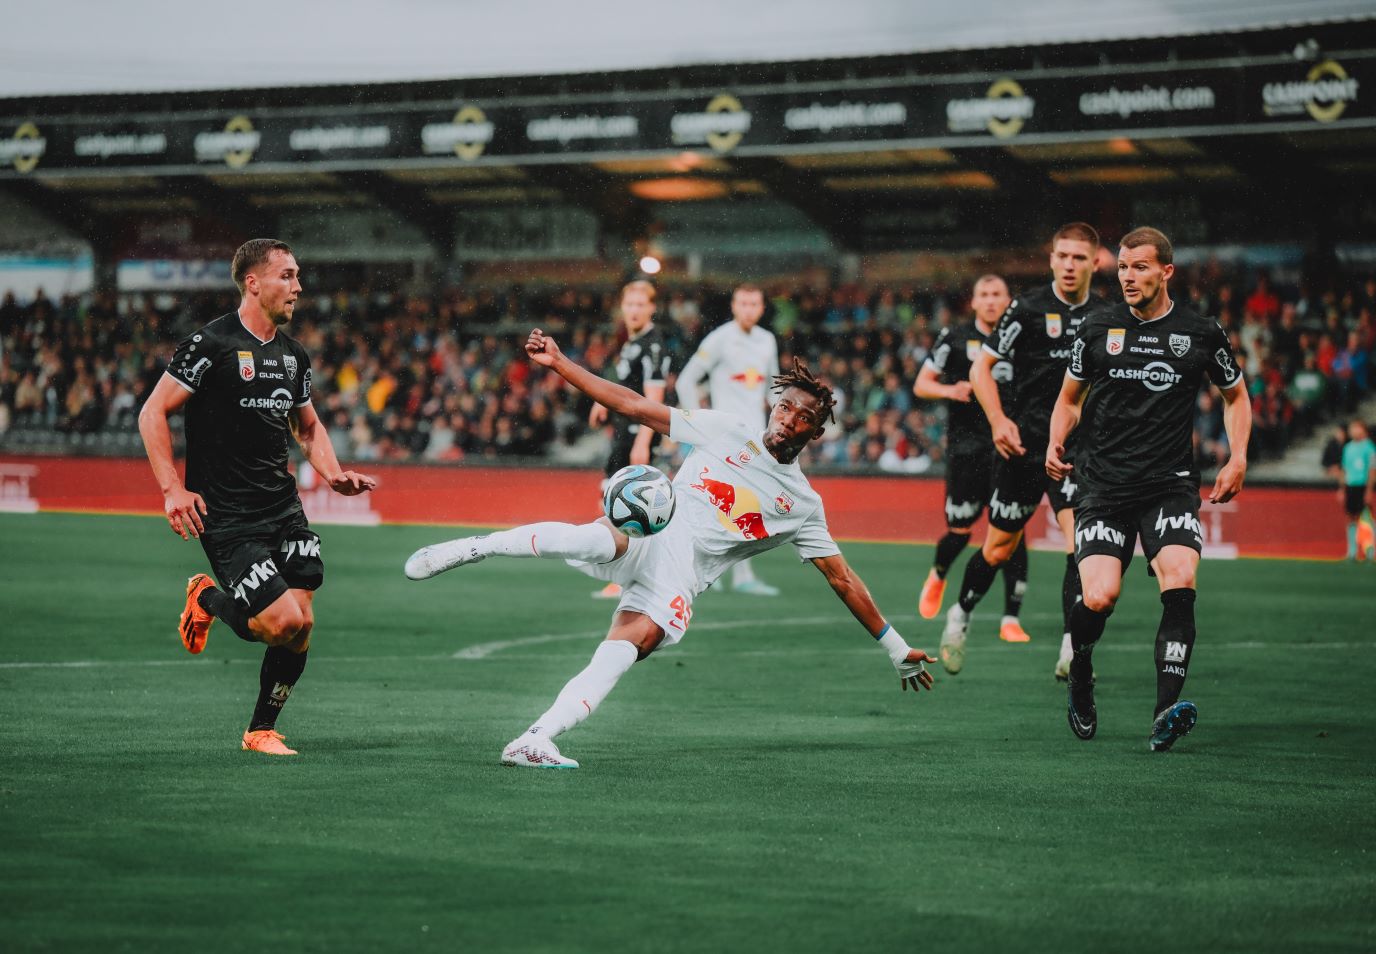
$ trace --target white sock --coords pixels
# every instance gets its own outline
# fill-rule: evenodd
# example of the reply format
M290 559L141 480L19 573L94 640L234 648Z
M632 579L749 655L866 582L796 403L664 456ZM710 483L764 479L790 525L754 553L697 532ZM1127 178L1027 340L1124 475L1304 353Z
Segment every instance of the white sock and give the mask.
M750 564L751 560L747 559L735 564L732 569L732 584L737 587L744 583L753 582L756 577Z
M491 555L521 558L571 559L591 564L608 563L615 557L615 540L610 530L599 522L580 525L557 522L540 522L490 534L484 544L484 549Z
M552 738L573 727L589 716L608 695L621 676L631 668L638 656L638 649L627 640L603 640L596 650L588 666L565 685L550 708L534 722L527 732Z

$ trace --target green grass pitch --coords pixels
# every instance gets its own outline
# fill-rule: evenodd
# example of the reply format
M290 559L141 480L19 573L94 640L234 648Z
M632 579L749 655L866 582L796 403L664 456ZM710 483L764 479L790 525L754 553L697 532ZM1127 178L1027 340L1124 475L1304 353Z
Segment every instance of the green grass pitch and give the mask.
M185 655L174 632L186 576L205 567L202 552L150 518L0 515L0 947L7 951L369 950L522 951L1368 951L1376 947L1376 704L1376 567L1276 561L1207 562L1203 567L1199 641L1186 695L1200 704L1199 727L1168 756L1146 751L1154 689L1151 650L1160 605L1139 558L1097 657L1100 734L1091 744L1072 738L1052 670L1059 641L1060 556L1034 553L1025 622L1035 641L1016 647L996 640L1001 580L975 618L965 672L915 699L813 569L782 548L756 564L787 596L773 601L705 593L684 644L634 667L592 719L559 740L582 770L547 773L499 767L497 756L589 658L611 608L587 597L595 582L555 563L491 560L418 585L400 574L407 553L457 531L418 527L322 528L327 572L309 666L279 725L301 757L276 760L237 749L256 689L260 652L217 624L203 657ZM853 544L844 550L908 640L935 653L939 626L913 616L931 548Z

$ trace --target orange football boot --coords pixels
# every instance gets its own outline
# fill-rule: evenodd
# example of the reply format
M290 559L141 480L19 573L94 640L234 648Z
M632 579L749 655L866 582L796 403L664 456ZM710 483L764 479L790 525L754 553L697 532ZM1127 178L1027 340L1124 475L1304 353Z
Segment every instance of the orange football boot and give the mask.
M1002 641L1013 643L1025 643L1030 642L1031 636L1026 633L1017 617L1004 616L1001 623L999 636Z
M593 599L619 599L622 594L622 587L618 584L614 582L609 582L601 589L591 594Z
M923 585L918 606L920 616L925 619L935 618L940 612L946 584L946 580L938 576L935 569L932 569Z
M264 729L253 731L247 731L243 734L241 749L249 751L255 751L270 755L289 756L298 755L297 751L286 746L282 735L272 729Z
M210 627L215 618L201 607L198 601L199 595L206 589L214 585L214 581L208 575L201 573L189 578L186 590L186 603L180 617L179 626L181 640L187 651L193 654L200 654L205 647Z

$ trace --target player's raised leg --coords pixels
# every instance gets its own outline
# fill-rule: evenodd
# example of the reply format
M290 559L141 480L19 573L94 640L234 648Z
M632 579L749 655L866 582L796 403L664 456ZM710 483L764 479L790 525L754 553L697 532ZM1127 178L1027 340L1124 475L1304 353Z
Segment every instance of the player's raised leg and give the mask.
M629 541L626 535L614 529L604 517L592 523L579 525L559 522L541 522L483 535L463 537L424 547L412 554L405 563L405 575L412 580L424 580L459 566L475 563L492 556L570 560L591 564L608 563L624 554Z
M522 767L578 769L579 763L562 755L554 741L557 736L577 725L590 716L634 663L654 650L664 638L663 630L649 617L637 611L617 611L606 639L597 648L590 663L564 686L550 707L521 735L506 746L501 755L502 764Z

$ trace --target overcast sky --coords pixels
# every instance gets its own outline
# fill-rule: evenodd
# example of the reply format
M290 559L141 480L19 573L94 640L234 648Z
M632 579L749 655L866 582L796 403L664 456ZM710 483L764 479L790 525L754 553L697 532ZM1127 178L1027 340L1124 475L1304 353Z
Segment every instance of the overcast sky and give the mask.
M728 62L755 62L1187 33L1373 15L1374 0L1042 0L1032 3L995 0L684 0L676 2L609 0L302 0L287 3L142 0L0 0L0 97L63 93L229 88L562 73Z

